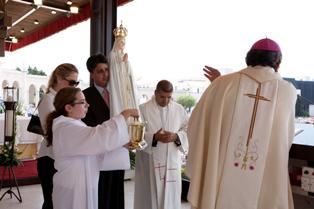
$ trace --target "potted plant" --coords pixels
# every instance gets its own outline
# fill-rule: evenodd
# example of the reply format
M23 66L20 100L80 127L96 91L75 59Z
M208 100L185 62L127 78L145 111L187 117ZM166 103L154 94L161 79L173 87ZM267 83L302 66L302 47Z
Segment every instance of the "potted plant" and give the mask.
M19 151L17 146L13 146L15 145L16 131L16 126L15 124L13 136L13 140L4 142L2 146L0 148L0 166L8 167L12 167L17 166L22 163L21 162L18 158L18 155L22 153ZM16 119L15 117L14 122L16 125Z
M130 170L126 170L124 179L126 180L130 180L130 179L134 178L135 174L135 158L136 154L135 151L129 151L130 162L131 166Z
M186 174L186 168L184 165L181 170L182 185L181 198L182 200L187 201L188 201L187 198L190 182L190 180L188 176Z

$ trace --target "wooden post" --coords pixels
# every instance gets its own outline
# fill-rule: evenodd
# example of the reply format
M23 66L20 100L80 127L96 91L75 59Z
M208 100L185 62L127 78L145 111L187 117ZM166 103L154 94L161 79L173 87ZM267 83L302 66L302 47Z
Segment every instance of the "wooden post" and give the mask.
M111 49L113 44L114 39L113 34L113 30L116 26L117 18L117 0L91 0L91 8L90 43L90 55L101 53L107 56Z

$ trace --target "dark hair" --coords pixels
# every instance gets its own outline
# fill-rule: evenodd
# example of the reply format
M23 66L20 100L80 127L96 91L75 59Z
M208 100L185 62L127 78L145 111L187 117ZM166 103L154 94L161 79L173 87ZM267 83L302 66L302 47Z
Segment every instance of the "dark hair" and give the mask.
M248 52L246 56L246 64L253 67L259 65L263 66L267 66L277 69L280 63L281 63L282 55L280 51L279 52L260 50L255 50L253 49Z
M48 146L52 145L53 136L52 129L53 120L61 115L66 116L68 115L67 111L65 110L65 106L68 104L72 104L75 102L76 98L76 94L82 90L80 88L70 87L66 87L58 91L55 97L54 102L55 111L51 112L47 117L46 122L46 128L47 132L46 135L46 139L48 143L47 147Z
M98 64L101 63L108 64L107 58L102 54L95 54L97 55L93 55L88 58L86 64L87 68L90 73L92 73Z
M169 93L169 92L173 92L173 86L171 82L167 80L163 80L159 81L156 87L156 90L154 91L161 91Z

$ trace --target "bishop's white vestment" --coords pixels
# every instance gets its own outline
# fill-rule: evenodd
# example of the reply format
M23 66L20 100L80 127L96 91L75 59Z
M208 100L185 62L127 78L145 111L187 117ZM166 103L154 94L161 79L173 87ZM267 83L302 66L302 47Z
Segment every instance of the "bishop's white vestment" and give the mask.
M109 54L110 78L109 84L110 96L110 113L111 117L120 114L124 109L131 108L138 108L136 84L135 85L133 74L129 61L123 61L124 53L113 48Z
M194 110L189 121L188 134L190 146L187 169L191 180L188 198L193 208L202 209L293 209L293 203L288 174L288 155L294 136L294 126L296 91L293 85L282 79L279 74L269 67L256 66L247 68L238 72L218 78L212 83L204 93Z
M186 152L188 148L188 142L186 134L186 128L188 119L187 114L183 107L177 103L171 101L167 107L162 107L157 104L154 96L149 102L140 105L140 111L142 116L142 120L147 123L144 138L148 145L143 151L136 151L136 158L135 181L135 191L134 208L139 209L181 209L181 152ZM152 143L153 135L160 129L178 134L181 142L181 146L177 146L174 142L166 143L158 142L157 147L152 147Z
M123 116L119 115L95 127L88 127L82 121L67 117L61 116L55 119L53 123L53 151L55 158L55 167L57 171L53 178L53 203L54 209L98 209L98 190L99 166L97 158L97 154L108 152L121 147L129 141L126 122Z

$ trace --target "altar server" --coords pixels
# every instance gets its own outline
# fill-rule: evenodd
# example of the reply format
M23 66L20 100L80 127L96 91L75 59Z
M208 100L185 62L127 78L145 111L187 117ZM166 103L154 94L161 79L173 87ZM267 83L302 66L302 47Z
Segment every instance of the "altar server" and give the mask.
M138 117L138 111L134 109L125 110L120 114L105 122L95 127L88 127L80 120L85 117L89 105L86 101L83 93L79 88L67 87L59 91L56 96L54 101L55 111L50 114L47 119L47 139L49 143L52 143L53 151L55 158L55 167L57 171L53 179L53 201L54 209L98 209L98 184L99 168L96 156L98 155L121 147L129 142L126 120L130 116Z

